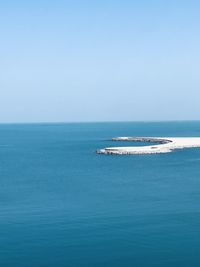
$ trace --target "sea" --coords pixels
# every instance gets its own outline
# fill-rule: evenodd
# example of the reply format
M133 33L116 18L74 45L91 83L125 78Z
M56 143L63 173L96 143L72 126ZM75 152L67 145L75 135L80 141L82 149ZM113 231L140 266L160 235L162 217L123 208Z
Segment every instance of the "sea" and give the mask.
M74 123L6 124L0 124L0 267L141 267L170 266L183 267L200 266L200 148L178 150L165 154L137 155L98 155L95 150L109 146L132 145L128 142L113 142L110 138L121 136L200 137L200 121L189 122L150 122Z

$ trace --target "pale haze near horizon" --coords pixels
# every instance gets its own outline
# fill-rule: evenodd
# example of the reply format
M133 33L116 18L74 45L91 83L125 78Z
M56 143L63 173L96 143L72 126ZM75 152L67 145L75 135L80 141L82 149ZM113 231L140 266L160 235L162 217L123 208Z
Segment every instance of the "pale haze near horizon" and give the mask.
M0 49L0 122L46 122L123 121L176 120L200 120L200 77L199 73L200 65L200 3L196 1L93 1L18 1L7 1L0 4L0 32L1 36Z

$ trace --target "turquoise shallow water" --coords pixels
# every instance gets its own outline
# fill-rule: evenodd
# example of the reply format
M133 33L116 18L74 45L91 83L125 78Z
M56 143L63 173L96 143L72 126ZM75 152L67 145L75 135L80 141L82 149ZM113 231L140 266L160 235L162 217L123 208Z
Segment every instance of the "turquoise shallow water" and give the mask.
M122 145L121 141L112 143L109 139L116 136L200 136L200 122L174 122L172 123L108 123L74 124L54 124L0 125L0 266L9 267L41 267L45 266L76 267L98 267L103 266L114 267L181 266L200 266L200 149L191 149L179 150L169 154L121 156L96 155L95 150L107 146Z

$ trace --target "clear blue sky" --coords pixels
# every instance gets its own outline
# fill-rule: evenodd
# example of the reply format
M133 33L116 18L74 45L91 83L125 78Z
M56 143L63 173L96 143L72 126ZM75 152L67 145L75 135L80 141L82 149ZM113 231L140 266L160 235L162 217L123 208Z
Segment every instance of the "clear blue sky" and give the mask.
M49 0L11 1L7 0L0 2L0 122L72 121L174 120L200 119L200 1L168 0L128 0L120 1L114 0L86 1L53 1Z

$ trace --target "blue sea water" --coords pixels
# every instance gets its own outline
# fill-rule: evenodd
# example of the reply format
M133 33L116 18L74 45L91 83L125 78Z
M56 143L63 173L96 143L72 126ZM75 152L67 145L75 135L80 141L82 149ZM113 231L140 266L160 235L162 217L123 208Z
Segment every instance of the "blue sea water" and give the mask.
M144 123L97 123L63 124L14 124L0 125L0 267L51 267L55 266L64 267L111 267L200 266L200 149L190 149L178 150L168 154L119 156L99 155L95 153L96 149L114 145L119 146L121 142L111 142L110 138L118 136L200 136L200 122L188 122Z

